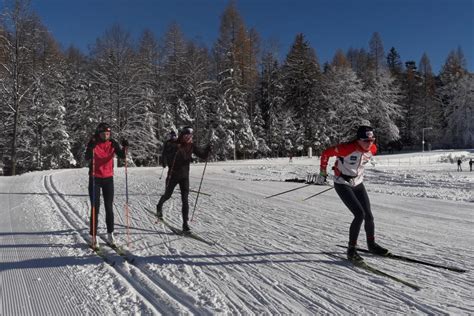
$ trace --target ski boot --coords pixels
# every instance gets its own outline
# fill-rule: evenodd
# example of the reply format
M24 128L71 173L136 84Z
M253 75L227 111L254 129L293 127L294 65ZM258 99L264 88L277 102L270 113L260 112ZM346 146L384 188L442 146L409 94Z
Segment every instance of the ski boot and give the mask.
M187 223L188 222L184 222L182 228L183 228L182 230L183 234L191 234L191 232L190 228Z
M113 231L112 233L108 233L107 238L107 243L112 246L115 246L116 244L116 242Z
M350 261L354 263L360 263L364 261L363 259L358 253L355 246L349 246L347 250L347 259Z
M382 256L385 256L389 254L389 251L385 248L379 245L374 241L368 241L368 248L371 253Z
M162 208L161 210L157 204L156 211L157 218L160 220L163 220L163 215Z

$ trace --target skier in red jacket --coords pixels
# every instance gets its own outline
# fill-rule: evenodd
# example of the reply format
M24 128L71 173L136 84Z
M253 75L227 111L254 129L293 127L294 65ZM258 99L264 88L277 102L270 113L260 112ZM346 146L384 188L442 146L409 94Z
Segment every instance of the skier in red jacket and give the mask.
M128 140L122 140L122 149L117 141L111 138L111 127L106 123L100 123L97 127L95 133L88 142L85 154L85 159L89 161L89 193L91 205L95 204L95 212L91 210L90 223L91 246L95 247L97 244L96 236L98 223L98 216L100 205L100 189L102 189L104 199L105 215L108 236L107 243L115 245L114 230L114 223L113 202L114 194L113 173L113 159L115 155L123 159L125 158L125 148L128 147Z
M347 253L348 259L355 262L363 260L356 250L357 241L362 223L365 222L364 226L367 239L368 249L373 253L380 255L388 255L388 250L382 247L375 242L374 218L371 211L370 202L365 188L363 183L364 167L377 152L377 148L375 144L375 137L373 128L369 126L360 126L357 131L357 139L351 142L339 144L328 148L322 153L320 163L320 182L325 181L327 174L326 170L329 158L333 156L337 157L334 169L334 187L338 195L353 214L354 218L350 226L349 243Z

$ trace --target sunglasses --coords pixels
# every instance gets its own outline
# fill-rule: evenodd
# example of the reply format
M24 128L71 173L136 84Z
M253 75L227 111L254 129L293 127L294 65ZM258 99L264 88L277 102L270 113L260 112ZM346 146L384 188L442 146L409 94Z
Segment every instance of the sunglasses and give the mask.
M375 138L371 139L366 139L362 140L363 142L368 143L375 142Z

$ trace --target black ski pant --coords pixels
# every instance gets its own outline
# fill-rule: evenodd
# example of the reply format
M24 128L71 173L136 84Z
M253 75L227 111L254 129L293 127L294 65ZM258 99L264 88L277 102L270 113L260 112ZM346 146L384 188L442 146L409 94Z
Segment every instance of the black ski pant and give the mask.
M343 184L335 183L334 187L337 193L343 202L349 209L353 213L354 217L350 227L349 240L349 245L356 245L362 222L365 222L364 226L368 242L369 241L373 241L375 228L374 225L374 218L371 211L370 202L365 187L362 183L354 187Z
M166 187L165 193L161 197L158 203L157 208L158 210L162 211L163 204L169 199L171 198L173 192L175 187L179 184L180 189L181 193L182 207L182 215L183 223L187 223L189 214L189 203L188 199L189 193L189 177L182 177L178 178L174 177L170 177Z
M105 210L105 216L107 229L107 233L112 233L114 230L114 215L113 210L114 188L113 177L103 178L97 178L89 177L89 194L91 202L91 206L95 204L95 217L93 222L93 214L94 212L91 208L90 223L90 235L97 235L97 230L99 214L100 204L100 191L102 190L104 202ZM93 227L93 223L95 223L95 227Z

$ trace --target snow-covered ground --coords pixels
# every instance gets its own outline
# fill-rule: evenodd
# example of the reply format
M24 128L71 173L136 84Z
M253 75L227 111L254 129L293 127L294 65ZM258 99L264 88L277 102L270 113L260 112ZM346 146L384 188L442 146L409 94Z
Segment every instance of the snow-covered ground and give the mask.
M370 164L365 177L375 219L377 240L397 254L469 270L464 273L365 255L366 261L382 270L416 284L422 288L418 291L390 279L360 270L336 256L344 257L344 250L336 245L346 244L352 216L332 190L306 201L302 199L325 188L312 185L268 200L266 196L303 185L281 181L290 178L305 178L307 172L318 172L318 158L297 158L290 164L287 159L275 159L212 163L208 164L202 190L212 196L201 196L191 225L195 232L216 244L212 246L192 239L176 235L155 220L147 210L153 210L164 187L164 177L160 181L161 168L128 168L130 212L129 227L130 250L136 258L134 264L129 264L113 252L108 250L108 259L116 263L112 266L96 255L86 245L89 204L87 194L87 169L78 169L35 172L14 177L0 177L0 253L1 315L222 314L474 314L474 220L473 195L474 175L465 161L462 172L456 172L456 165L449 162L449 158L474 156L467 151L439 152L377 156L374 165ZM115 221L118 240L126 245L128 240L125 210L125 174L123 168L117 168L115 179ZM181 225L179 192L175 193L165 205L165 217L176 226ZM197 190L204 164L196 164L191 167L191 187ZM100 210L100 233L105 233L104 212ZM192 212L196 193L189 198ZM360 236L360 245L365 246L363 229ZM332 252L336 257L324 253Z

